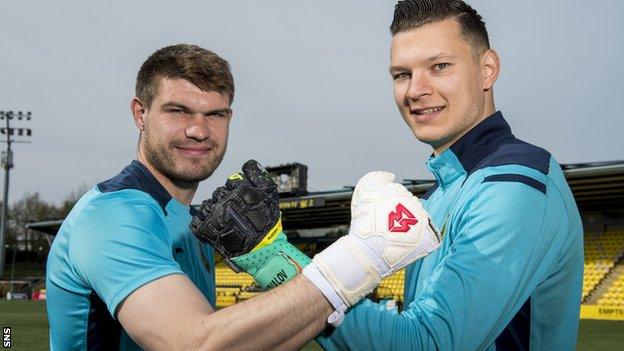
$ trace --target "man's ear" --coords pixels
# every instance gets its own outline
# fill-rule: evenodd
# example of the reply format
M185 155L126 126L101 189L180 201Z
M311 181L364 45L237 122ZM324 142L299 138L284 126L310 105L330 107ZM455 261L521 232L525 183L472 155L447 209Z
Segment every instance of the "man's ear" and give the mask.
M487 49L481 56L482 78L484 92L490 90L493 86L498 77L500 70L500 60L498 55L495 50L491 49Z
M140 100L136 97L134 97L131 102L131 110L135 124L140 131L144 131L145 129L145 123L144 119L146 111L146 110Z

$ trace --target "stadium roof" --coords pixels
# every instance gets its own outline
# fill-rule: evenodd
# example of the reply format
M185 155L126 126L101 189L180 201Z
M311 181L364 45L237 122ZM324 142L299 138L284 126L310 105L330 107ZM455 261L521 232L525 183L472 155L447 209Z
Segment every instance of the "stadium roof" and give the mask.
M562 165L563 171L581 212L601 212L620 211L624 210L624 161L619 161ZM350 218L350 201L353 191L353 187L346 187L342 190L310 193L304 196L294 197L288 197L280 199L280 208L283 214L283 224L285 230L321 228L349 224ZM433 180L405 180L404 185L417 196L422 196L433 184ZM62 223L62 220L29 223L27 227L35 230L54 235Z
M581 212L602 212L624 210L624 161L575 164L562 165L562 168ZM313 193L303 197L284 199L280 201L285 229L305 229L348 224L350 219L350 201L353 190L349 189L335 192ZM411 192L420 197L434 184L432 180L412 180L403 183ZM304 206L296 206L297 202Z
M48 234L55 235L63 221L63 218L58 220L53 220L33 222L27 224L26 227L27 228L42 232Z

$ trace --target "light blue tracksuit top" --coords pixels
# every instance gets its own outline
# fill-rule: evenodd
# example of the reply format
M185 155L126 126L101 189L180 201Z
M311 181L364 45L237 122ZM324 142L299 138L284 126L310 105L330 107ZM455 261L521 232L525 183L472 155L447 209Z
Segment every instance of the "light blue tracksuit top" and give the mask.
M394 312L368 300L363 301L350 310L339 328L327 331L316 339L325 349L383 350L575 350L579 316L583 268L583 237L581 221L576 204L559 165L547 151L515 138L501 113L497 112L480 123L440 155L430 158L427 165L437 182L423 197L423 204L444 237L440 248L429 256L414 263L406 268L404 311Z
M194 208L184 205L173 198L143 164L135 160L116 176L97 185L81 198L63 223L52 245L47 262L47 309L50 327L50 349L54 351L77 350L140 350L139 346L130 338L114 315L122 301L141 286L170 274L186 275L214 307L216 301L213 248L199 242L188 228Z

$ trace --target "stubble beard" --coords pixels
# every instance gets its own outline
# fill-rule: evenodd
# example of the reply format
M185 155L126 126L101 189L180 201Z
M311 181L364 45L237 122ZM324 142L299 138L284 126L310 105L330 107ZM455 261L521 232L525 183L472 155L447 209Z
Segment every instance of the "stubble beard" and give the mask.
M177 162L174 150L176 144L175 140L170 142L168 146L151 139L149 133L145 133L145 139L144 146L146 159L155 169L176 185L185 188L196 186L197 183L206 179L212 175L221 162L226 151L227 140L221 151L202 160L196 160L192 166L185 167Z

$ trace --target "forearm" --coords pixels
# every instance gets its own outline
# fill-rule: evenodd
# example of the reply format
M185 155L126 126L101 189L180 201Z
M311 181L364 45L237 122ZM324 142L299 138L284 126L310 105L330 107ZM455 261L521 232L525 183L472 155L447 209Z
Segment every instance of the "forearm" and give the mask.
M205 350L219 350L223 349L234 350L297 349L316 336L326 325L326 320L333 310L330 304L314 285L303 276L299 276L287 284L244 302L218 311L207 316L202 323L206 325L203 346Z
M423 319L423 315L415 310L398 314L397 312L388 310L383 306L367 299L352 308L347 314L341 326L330 332L320 334L315 340L326 350L359 350L363 349L370 350L421 350L446 349L437 345L430 331L431 325Z

